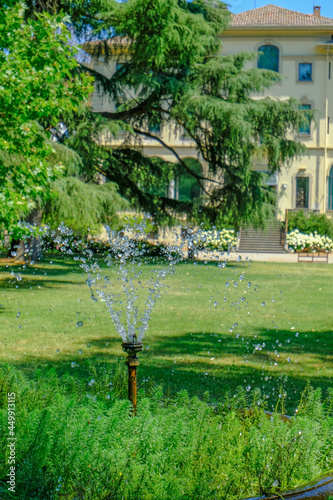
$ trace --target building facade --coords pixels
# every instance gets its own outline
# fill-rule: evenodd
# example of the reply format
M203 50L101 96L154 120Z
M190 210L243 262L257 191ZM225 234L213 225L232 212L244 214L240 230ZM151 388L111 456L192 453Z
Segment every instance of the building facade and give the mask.
M321 16L320 7L314 7L313 14L305 14L270 5L264 7L233 15L230 27L221 34L222 44L222 55L232 55L241 52L253 52L259 54L253 61L247 63L248 67L255 67L277 71L284 79L275 84L264 94L279 99L287 99L292 96L298 99L303 109L317 110L317 122L306 122L300 129L297 139L306 145L308 153L289 167L284 166L279 174L272 175L267 182L277 191L277 217L284 220L286 210L304 209L333 216L333 19ZM181 158L192 163L192 169L195 161L205 172L205 164L198 156L193 143L178 131L160 130L159 133L176 151ZM167 188L168 197L179 199L195 197L195 190L189 179L177 179ZM148 138L143 143L143 153L148 156L156 156L172 162L176 160L173 155L157 142ZM96 91L92 98L92 106L95 111L114 111L114 104L108 101L104 95ZM101 61L94 61L94 69L110 77L116 70L116 63L111 62L106 65ZM253 168L260 171L266 171L265 163L254 163ZM122 137L112 141L112 146L122 145ZM105 146L110 145L111 138L105 137L101 139Z
M232 23L228 30L223 33L223 54L235 54L241 51L258 52L258 57L250 65L275 71L283 75L283 80L272 86L266 95L285 100L291 96L299 99L301 108L317 110L317 123L306 123L299 130L298 140L302 141L308 149L308 154L292 164L289 168L285 167L271 182L276 188L278 196L278 217L284 219L285 209L299 209L312 210L333 215L333 45L333 19L320 16L320 7L314 7L314 12L310 15L292 11L272 5L237 14L232 17ZM265 165L254 165L254 169L265 170Z

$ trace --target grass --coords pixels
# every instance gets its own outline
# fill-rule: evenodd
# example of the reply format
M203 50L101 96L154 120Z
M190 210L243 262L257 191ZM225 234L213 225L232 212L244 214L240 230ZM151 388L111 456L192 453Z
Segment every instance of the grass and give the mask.
M179 264L174 275L168 276L163 296L156 304L140 356L138 417L129 418L129 404L126 398L126 371L121 343L104 304L91 300L86 278L77 260L51 256L32 266L13 265L3 258L0 276L1 295L0 308L0 497L21 500L186 500L211 498L233 500L255 495L270 495L307 482L333 468L332 431L333 391L330 387L333 373L332 298L332 266L320 264L228 263L222 268L216 263L190 262ZM8 493L7 393L16 393L16 495ZM287 424L277 417L266 419L263 409L297 415ZM143 275L153 269L152 264L142 263Z
M163 385L166 391L172 393L185 389L192 395L201 397L208 390L212 399L220 400L241 385L251 392L254 387L259 387L271 409L280 398L289 412L294 412L301 393L309 380L312 386L324 389L330 386L333 373L333 338L332 333L333 267L321 264L245 263L228 263L223 269L216 263L183 263L178 265L175 274L166 280L171 289L156 304L144 342L145 350L140 354L139 383L143 386L150 380ZM69 372L79 378L87 376L87 360L112 366L123 357L120 338L116 332L104 304L91 302L85 276L75 260L52 256L33 266L13 266L3 258L0 278L2 297L0 311L1 322L0 361L9 363L29 375L38 367L54 367L59 375Z

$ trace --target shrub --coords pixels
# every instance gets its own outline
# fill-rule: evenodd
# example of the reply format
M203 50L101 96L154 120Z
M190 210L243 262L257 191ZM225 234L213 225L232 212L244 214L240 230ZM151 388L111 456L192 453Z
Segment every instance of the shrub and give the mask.
M297 229L302 233L306 234L310 234L315 232L320 235L329 237L333 240L333 221L324 214L317 214L311 213L307 216L302 210L295 212L289 212L288 217L288 231L292 231Z

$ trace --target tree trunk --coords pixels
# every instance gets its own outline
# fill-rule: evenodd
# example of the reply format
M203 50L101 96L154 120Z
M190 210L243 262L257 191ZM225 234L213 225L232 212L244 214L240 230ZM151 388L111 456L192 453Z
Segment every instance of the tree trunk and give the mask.
M10 247L8 254L8 257L13 259L16 261L23 261L28 262L38 260L42 257L41 244L41 239L39 235L25 238L23 239L12 239ZM41 225L42 215L42 210L36 207L29 215L25 220L25 222L33 226L39 227Z

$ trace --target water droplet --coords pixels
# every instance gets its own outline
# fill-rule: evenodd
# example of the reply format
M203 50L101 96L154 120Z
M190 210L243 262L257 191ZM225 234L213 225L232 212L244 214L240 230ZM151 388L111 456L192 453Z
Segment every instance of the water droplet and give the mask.
M95 383L95 381L93 378L88 384L90 387Z
M76 327L81 327L85 324L84 323L83 321L79 321L76 323Z
M264 306L267 304L264 302L262 302L261 305Z
M71 362L71 367L73 368L77 367L77 363L75 362Z

